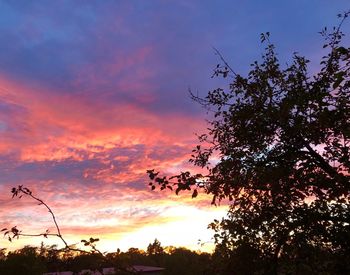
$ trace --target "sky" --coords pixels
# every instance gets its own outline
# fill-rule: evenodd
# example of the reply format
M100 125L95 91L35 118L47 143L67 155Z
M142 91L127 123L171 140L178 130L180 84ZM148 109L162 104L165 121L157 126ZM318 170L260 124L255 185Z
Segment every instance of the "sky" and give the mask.
M90 236L101 238L98 247L103 251L127 250L130 246L145 249L156 237L164 245L182 246L195 250L210 251L213 246L211 239L213 233L206 227L214 218L219 219L225 215L228 203L224 202L219 206L211 206L211 196L203 194L192 200L190 192L177 196L170 192L150 191L146 170L154 168L169 175L193 168L188 162L193 147L198 143L196 135L206 132L206 111L190 99L188 89L204 97L209 90L219 87L227 87L228 82L211 78L214 68L220 61L212 47L216 47L235 70L243 74L247 72L252 61L259 59L265 47L260 43L260 33L269 31L282 64L289 61L294 51L306 56L311 60L310 71L317 71L320 57L324 54L321 37L318 33L325 26L332 27L338 23L336 15L350 8L348 0L242 1L183 1L33 1L0 1L0 229L16 225L25 233L40 233L48 229L54 234L55 229L47 211L28 198L11 198L11 187L25 185L53 209L65 239L72 244ZM58 239L22 238L11 243L0 236L0 246L12 250L26 245L61 244ZM207 244L199 246L198 238ZM350 29L347 21L342 29Z

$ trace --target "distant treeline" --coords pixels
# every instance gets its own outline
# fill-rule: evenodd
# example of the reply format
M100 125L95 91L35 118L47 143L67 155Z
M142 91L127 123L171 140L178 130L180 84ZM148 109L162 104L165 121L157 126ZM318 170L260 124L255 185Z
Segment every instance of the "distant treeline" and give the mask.
M141 250L137 248L131 248L126 252L119 251L103 255L96 253L85 253L70 251L60 251L54 246L47 246L41 245L40 247L26 246L19 250L8 252L4 249L0 250L0 275L41 275L46 272L71 271L78 273L79 271L88 269L93 270L102 270L102 268L113 267L118 270L117 274L132 274L129 267L133 265L138 265L155 266L165 268L162 274L212 274L210 271L211 259L211 255L207 253L200 254L185 248L167 247L163 248L156 242L149 245L147 251Z
M41 275L46 272L71 271L77 273L82 270L100 270L104 268L113 267L119 275L134 274L129 268L134 265L140 265L161 267L165 269L161 274L170 275L223 274L269 274L272 259L266 257L262 252L248 244L243 244L229 252L218 245L213 254L205 253L199 253L187 249L172 246L163 248L157 239L147 247L146 251L134 247L125 252L120 251L104 254L88 252L84 253L71 250L60 250L55 246L46 246L42 244L40 247L26 246L19 250L8 252L4 249L0 249L0 275ZM281 257L277 274L350 274L349 263L350 255L330 251L306 245L297 249L286 256Z

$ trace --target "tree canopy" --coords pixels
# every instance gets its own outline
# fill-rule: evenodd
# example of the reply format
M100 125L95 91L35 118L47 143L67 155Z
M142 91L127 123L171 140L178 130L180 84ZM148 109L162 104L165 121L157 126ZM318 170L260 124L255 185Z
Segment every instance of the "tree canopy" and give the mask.
M247 246L259 250L262 256L272 264L270 272L277 272L277 263L284 257L300 257L300 249L307 247L315 248L345 255L350 255L350 166L349 155L350 133L350 48L342 44L343 34L340 27L348 16L348 12L340 15L341 23L329 32L326 28L320 32L326 41L322 48L328 52L320 61L319 72L310 74L308 66L310 60L294 52L291 64L281 66L273 43L270 42L269 33L261 34L261 40L266 46L262 59L254 62L248 75L244 76L234 71L218 52L222 64L217 64L213 75L232 79L227 89L218 88L210 92L203 98L192 95L193 99L213 112L213 117L209 122L209 132L199 136L199 143L194 150L190 162L206 171L202 174L181 173L172 177L162 176L153 170L147 171L151 180L152 189L159 185L161 189L175 189L176 193L185 190L193 190L192 196L196 197L200 188L213 196L213 204L227 198L232 202L227 217L210 225L216 232L215 239L222 254L230 253L240 246Z

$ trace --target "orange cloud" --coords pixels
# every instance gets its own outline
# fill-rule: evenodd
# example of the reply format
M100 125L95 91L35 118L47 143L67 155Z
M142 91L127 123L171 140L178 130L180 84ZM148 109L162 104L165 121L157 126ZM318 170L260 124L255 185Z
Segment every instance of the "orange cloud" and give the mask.
M208 223L213 215L222 214L222 209L209 210L210 199L205 195L196 200L191 200L189 195L177 196L169 192L151 192L148 187L146 169L156 168L166 172L184 168L196 139L192 133L204 126L201 120L178 114L166 114L162 116L138 105L110 102L88 95L62 93L29 86L2 77L0 81L0 101L10 109L8 113L0 112L0 119L5 125L1 131L0 154L6 163L2 169L3 184L0 189L5 192L0 195L2 226L21 225L26 232L41 232L47 228L54 231L50 217L46 210L27 199L10 199L10 188L19 184L27 185L36 194L47 201L54 211L68 239L73 242L87 235L92 235L109 240L114 237L115 242L126 249L130 239L145 237L131 245L144 247L160 234L165 242L170 245L185 245L176 237L176 232L197 215L201 225ZM144 49L135 60L144 58L150 50ZM198 233L193 233L193 244L198 238ZM111 249L106 241L102 246ZM3 239L0 246L8 246ZM151 233L154 228L158 228L157 232ZM122 68L112 67L117 71ZM126 65L133 63L127 60ZM26 240L18 242L24 244Z

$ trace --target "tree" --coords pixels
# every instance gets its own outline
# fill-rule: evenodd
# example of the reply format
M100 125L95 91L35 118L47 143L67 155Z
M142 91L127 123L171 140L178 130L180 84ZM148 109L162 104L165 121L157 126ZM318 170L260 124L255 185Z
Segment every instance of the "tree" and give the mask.
M349 155L350 133L350 48L342 45L342 36L341 26L350 12L339 15L342 22L329 33L326 28L321 33L325 40L324 50L329 52L321 59L319 72L313 75L308 72L308 59L295 53L291 64L283 68L279 63L274 46L269 39L269 33L262 34L261 39L267 46L260 62L254 62L247 76L240 75L232 69L217 50L221 63L214 69L214 76L232 77L228 89L219 88L212 91L204 98L192 95L193 99L213 112L208 133L199 136L199 143L194 150L190 162L204 169L206 173L193 175L187 171L171 177L161 176L153 170L148 170L152 188L159 185L161 189L176 187L175 192L193 189L192 197L197 197L199 188L213 196L212 203L217 203L224 199L228 199L232 202L227 217L210 225L216 232L215 239L222 252L226 250L228 255L240 246L257 248L265 261L270 263L269 273L277 273L279 260L283 257L299 257L303 247L311 246L340 255L350 255L350 166Z
M164 250L159 240L155 239L154 242L149 244L147 248L147 254L150 255L159 255L164 253Z
M46 271L44 262L38 253L37 248L29 246L25 246L24 248L8 253L5 261L1 269L1 274L8 275L16 275L27 274L40 275Z
M210 264L210 255L205 253L199 254L193 251L180 247L176 248L174 247L169 251L170 253L165 255L165 259L164 264L165 269L164 273L167 275L175 275L180 274L185 275L202 274L217 274L214 272L209 272L208 268Z

